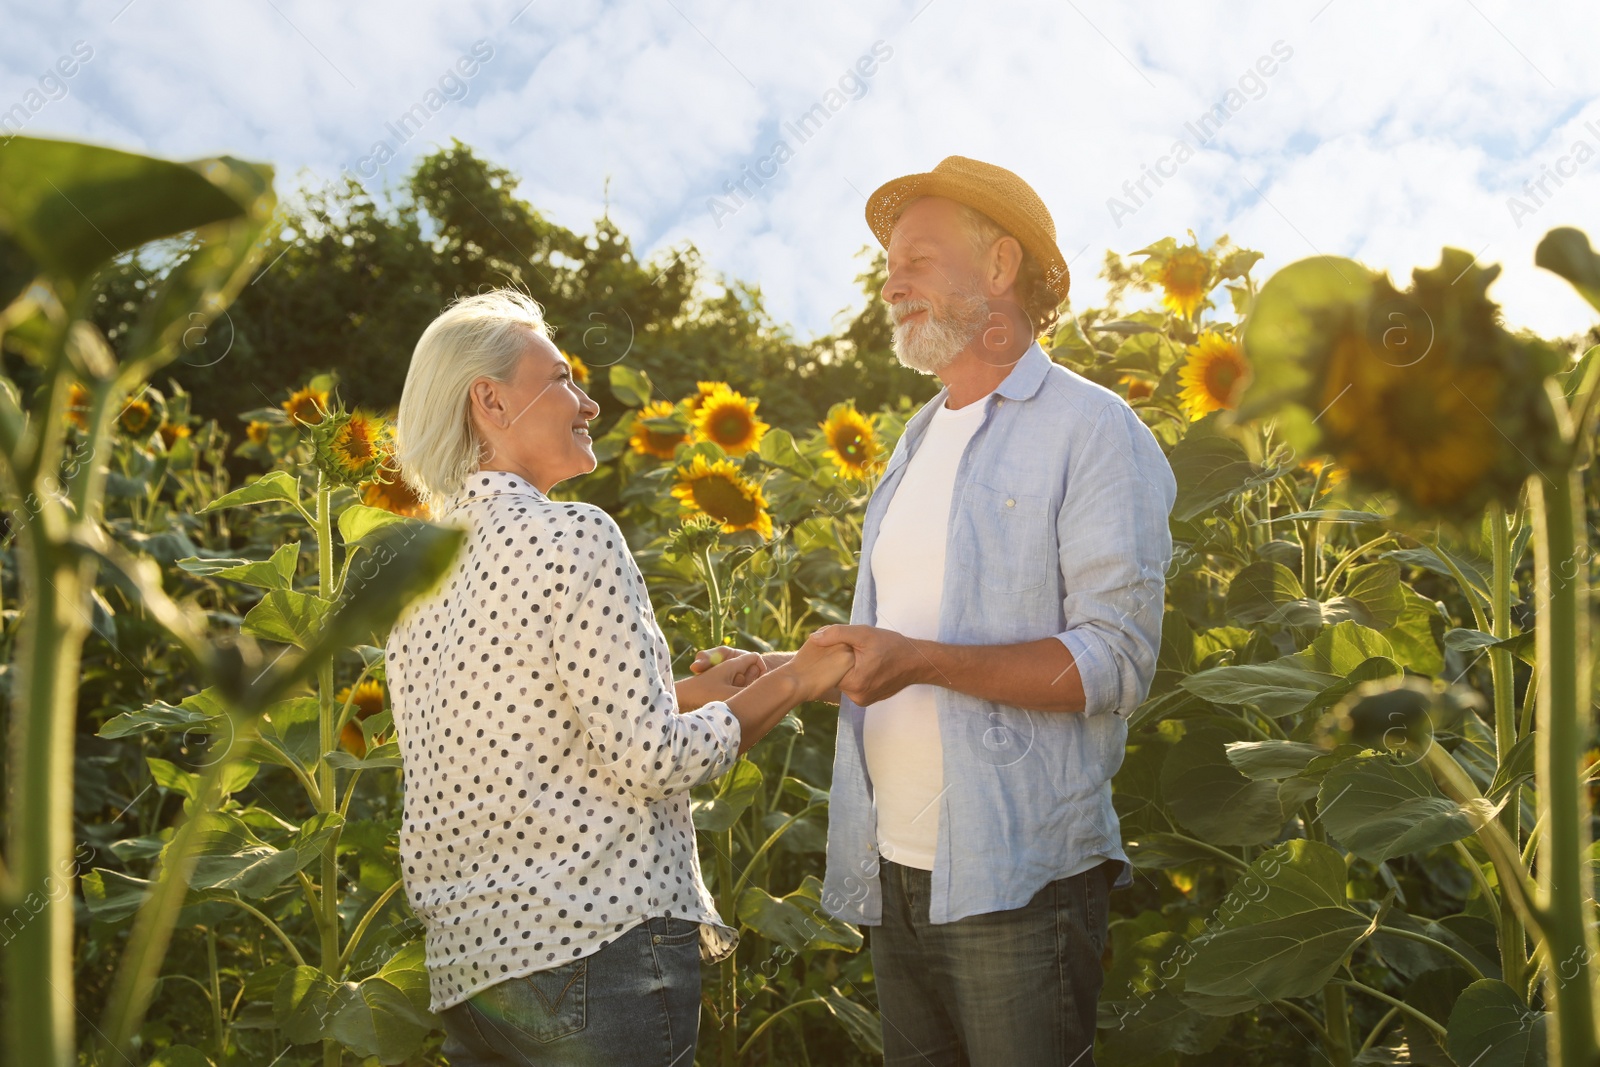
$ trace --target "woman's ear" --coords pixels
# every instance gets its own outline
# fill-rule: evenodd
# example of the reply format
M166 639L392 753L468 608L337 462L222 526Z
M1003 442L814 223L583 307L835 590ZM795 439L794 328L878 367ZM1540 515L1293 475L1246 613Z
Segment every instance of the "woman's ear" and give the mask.
M499 384L487 378L480 378L473 382L469 388L469 404L474 417L484 419L488 424L498 427L503 427L506 419L504 402L499 388Z

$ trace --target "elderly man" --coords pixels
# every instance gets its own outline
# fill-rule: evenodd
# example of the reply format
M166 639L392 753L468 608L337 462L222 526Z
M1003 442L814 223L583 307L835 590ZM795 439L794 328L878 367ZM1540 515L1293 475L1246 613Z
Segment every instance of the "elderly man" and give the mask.
M885 183L867 201L867 222L889 253L883 298L892 308L896 357L945 385L909 422L868 505L851 623L820 629L812 640L850 644L856 664L842 681L823 904L835 916L868 926L887 1064L1091 1065L1111 889L1132 884L1110 788L1126 747L1127 718L1147 694L1157 655L1175 482L1155 438L1118 395L1054 363L1034 339L1052 324L1069 282L1051 216L1034 190L1009 170L954 156L930 171Z

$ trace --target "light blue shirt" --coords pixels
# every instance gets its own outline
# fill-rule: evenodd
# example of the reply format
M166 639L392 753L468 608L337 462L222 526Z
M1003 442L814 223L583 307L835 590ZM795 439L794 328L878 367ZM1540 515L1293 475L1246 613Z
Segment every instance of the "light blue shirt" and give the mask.
M1112 800L1111 780L1123 761L1128 717L1148 693L1159 649L1165 575L1172 549L1167 519L1177 493L1172 471L1154 436L1121 397L1055 363L1035 343L982 403L988 408L959 461L952 497L938 641L951 644L1018 644L1054 636L1071 652L1085 692L1085 712L1032 711L937 687L937 723L943 747L943 782L928 916L933 924L1023 906L1046 884L1110 858L1121 862L1116 887L1133 882ZM838 918L869 926L882 922L875 815L861 741L865 709L846 698L841 699L822 902ZM869 561L885 510L935 411L949 394L943 389L909 420L865 511L860 559ZM859 570L850 623L877 625L872 569L863 562Z

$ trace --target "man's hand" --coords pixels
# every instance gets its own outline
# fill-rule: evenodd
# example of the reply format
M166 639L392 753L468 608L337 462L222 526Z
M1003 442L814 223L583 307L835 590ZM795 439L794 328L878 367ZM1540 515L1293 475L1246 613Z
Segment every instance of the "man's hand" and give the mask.
M930 666L912 640L897 632L877 627L853 624L824 626L811 635L810 641L825 644L849 644L855 651L855 664L840 682L840 692L857 704L864 707L894 695L907 686L919 682L919 672Z

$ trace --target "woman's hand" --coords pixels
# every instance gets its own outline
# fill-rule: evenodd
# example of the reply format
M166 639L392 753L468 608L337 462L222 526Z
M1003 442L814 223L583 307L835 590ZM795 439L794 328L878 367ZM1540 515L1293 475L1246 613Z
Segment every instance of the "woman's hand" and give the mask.
M723 654L715 657L708 656L706 652L699 653L691 666L692 676L674 682L680 712L692 711L713 700L724 700L765 673L766 667L760 654L753 652L744 652L720 646L710 652Z

